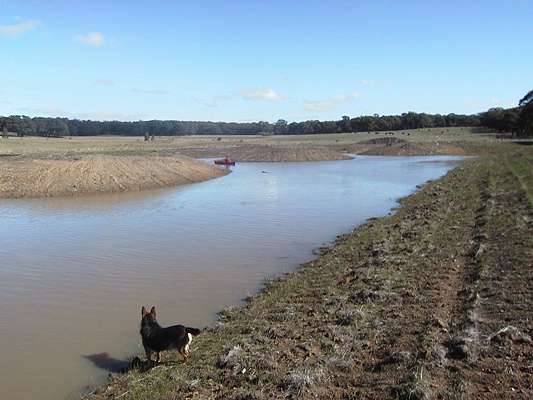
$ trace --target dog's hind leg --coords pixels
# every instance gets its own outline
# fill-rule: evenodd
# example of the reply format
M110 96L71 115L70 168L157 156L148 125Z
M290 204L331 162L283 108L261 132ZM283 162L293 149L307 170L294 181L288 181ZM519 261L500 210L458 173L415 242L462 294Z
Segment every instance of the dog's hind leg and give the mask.
M187 342L183 348L182 348L185 360L187 360L190 356L190 344L192 341L192 337L191 333L188 333L187 336Z
M146 348L145 349L146 356L148 361L151 361L151 355L152 353L150 349Z

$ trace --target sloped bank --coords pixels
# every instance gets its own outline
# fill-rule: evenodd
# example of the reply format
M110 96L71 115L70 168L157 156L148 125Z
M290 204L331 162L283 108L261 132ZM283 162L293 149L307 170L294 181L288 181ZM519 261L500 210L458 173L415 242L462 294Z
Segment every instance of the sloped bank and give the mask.
M250 144L230 146L195 147L180 149L181 153L194 157L215 157L225 155L239 162L294 162L317 161L345 160L352 158L347 155L339 151L323 146L295 145L272 145Z
M383 137L369 140L346 146L349 151L354 154L365 155L392 156L410 156L433 155L457 155L462 156L468 154L465 150L455 144L447 143L439 143L438 141L421 143L407 140L395 137Z
M342 237L316 260L301 266L298 270L267 284L260 294L248 299L246 306L222 311L218 325L207 330L192 344L192 359L185 365L171 354L163 363L147 372L133 371L113 377L108 384L87 397L93 399L283 399L287 398L310 399L323 398L400 399L449 398L491 399L531 398L533 378L530 362L533 356L531 309L533 305L533 270L531 251L533 240L531 197L533 186L533 152L503 149L497 156L467 162L437 181L427 184L417 193L403 200L400 209L393 216L373 220Z
M0 160L0 198L26 198L87 195L89 194L134 191L159 188L202 181L224 175L226 172L216 167L185 156L125 156L92 155L73 158L47 159L30 159L24 158L18 159Z

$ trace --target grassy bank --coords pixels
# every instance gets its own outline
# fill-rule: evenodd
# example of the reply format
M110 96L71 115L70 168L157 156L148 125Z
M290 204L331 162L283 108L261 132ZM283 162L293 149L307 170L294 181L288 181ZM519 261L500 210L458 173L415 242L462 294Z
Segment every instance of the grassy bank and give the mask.
M491 155L467 162L437 181L427 184L415 194L402 200L400 209L390 217L372 220L341 238L317 259L278 279L268 283L260 294L249 299L244 307L226 310L220 314L220 322L199 336L192 344L192 359L185 365L170 353L162 364L146 372L134 371L112 377L109 384L87 397L91 399L269 399L273 398L392 399L501 399L530 398L533 394L532 344L533 274L533 149L503 144L490 148Z

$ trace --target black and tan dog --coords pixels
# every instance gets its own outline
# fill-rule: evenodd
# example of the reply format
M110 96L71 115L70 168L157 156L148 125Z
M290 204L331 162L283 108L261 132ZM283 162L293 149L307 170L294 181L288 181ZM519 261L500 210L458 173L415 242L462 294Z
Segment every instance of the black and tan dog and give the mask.
M156 319L156 312L155 307L152 307L150 312L147 312L144 306L142 308L142 316L140 333L142 337L142 343L144 347L148 361L152 361L151 358L152 353L156 353L156 362L160 362L160 352L167 350L176 349L186 361L190 355L190 349L189 347L193 337L201 333L200 329L192 328L181 325L176 325L164 328L159 325Z

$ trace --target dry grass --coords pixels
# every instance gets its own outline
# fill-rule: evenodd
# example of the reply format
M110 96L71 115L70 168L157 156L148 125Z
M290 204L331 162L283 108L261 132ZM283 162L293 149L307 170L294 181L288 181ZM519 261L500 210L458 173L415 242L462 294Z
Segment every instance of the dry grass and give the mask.
M19 154L31 157L63 157L71 155L88 154L130 155L156 154L163 155L179 152L195 156L220 156L237 149L237 157L241 151L246 156L243 160L269 160L264 151L267 147L286 148L296 153L303 149L329 149L317 159L340 159L338 152L346 151L358 153L369 149L361 144L369 139L397 137L408 141L414 145L446 152L446 146L463 149L467 154L477 154L491 148L493 144L499 141L494 135L476 133L470 128L432 128L402 131L386 132L357 133L272 136L199 136L157 137L155 141L145 142L141 137L79 137L55 139L30 137L20 138L0 139L0 155L11 154ZM312 159L316 159L320 156L315 154ZM307 159L303 155L296 158ZM288 156L284 161L292 161ZM292 155L289 150L287 156Z

